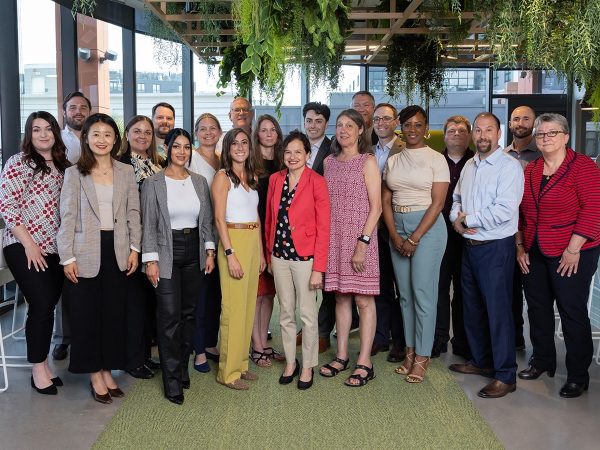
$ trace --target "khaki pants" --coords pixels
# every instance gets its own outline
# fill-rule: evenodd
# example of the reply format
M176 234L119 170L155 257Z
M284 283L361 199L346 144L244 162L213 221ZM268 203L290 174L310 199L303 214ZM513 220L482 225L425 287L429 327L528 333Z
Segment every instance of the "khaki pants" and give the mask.
M290 261L272 256L271 262L277 294L280 304L280 322L284 352L287 364L293 364L296 357L296 335L297 331L295 314L296 304L300 309L300 316L302 323L302 368L308 368L315 367L318 363L318 316L317 291L310 289L309 283L312 271L313 261Z
M238 280L231 277L228 270L227 257L224 253L223 245L219 245L218 260L222 297L222 309L220 323L220 358L217 378L218 382L227 384L235 381L241 377L241 373L248 370L249 348L254 319L258 286L258 280L260 264L260 242L259 229L229 229L229 237L236 256L242 267L244 274L242 279Z

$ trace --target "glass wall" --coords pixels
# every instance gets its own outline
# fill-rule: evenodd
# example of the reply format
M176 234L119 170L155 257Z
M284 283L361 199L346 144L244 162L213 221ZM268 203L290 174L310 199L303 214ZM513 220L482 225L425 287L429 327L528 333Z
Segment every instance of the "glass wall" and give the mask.
M182 112L182 45L176 43L136 33L135 43L136 47L136 75L137 97L137 113L152 117L152 107L158 102L167 102L175 108L175 127L183 127Z
M58 117L57 96L57 66L56 62L57 54L56 44L55 13L56 4L50 0L18 0L19 60L21 124L21 132L23 132L25 121L31 112L42 110L52 113L60 121L61 117ZM3 64L10 63L3 60Z

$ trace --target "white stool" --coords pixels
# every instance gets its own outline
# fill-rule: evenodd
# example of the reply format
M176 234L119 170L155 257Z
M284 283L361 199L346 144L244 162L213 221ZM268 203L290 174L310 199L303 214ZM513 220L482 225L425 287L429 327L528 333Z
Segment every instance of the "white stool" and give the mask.
M20 336L17 334L24 330L27 313L27 304L23 321L18 327L17 324L17 314L19 289L17 284L15 294L13 299L0 303L0 306L12 306L12 324L10 332L5 335L2 330L1 320L0 323L0 366L2 370L4 382L4 386L0 389L0 393L7 391L9 384L7 367L31 367L30 363L18 363L6 362L12 360L26 360L26 356L12 356L6 355L4 347L4 340L10 338L14 340L24 340L25 336ZM7 296L6 284L14 280L14 277L8 268L4 268L0 270L0 286L3 286L4 294L5 299Z

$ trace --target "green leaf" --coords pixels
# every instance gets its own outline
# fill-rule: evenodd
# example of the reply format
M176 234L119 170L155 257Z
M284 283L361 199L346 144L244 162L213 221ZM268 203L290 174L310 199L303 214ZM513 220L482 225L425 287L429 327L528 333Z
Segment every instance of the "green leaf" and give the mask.
M241 67L241 73L244 74L248 72L253 69L252 59L251 58L247 58L242 62Z

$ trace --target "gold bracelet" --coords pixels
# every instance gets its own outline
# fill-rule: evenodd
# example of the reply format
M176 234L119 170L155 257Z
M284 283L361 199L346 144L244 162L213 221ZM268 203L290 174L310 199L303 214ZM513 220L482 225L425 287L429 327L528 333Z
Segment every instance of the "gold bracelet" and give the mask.
M412 240L410 236L405 239L412 245L416 247L417 245L418 247L419 242L416 242Z

